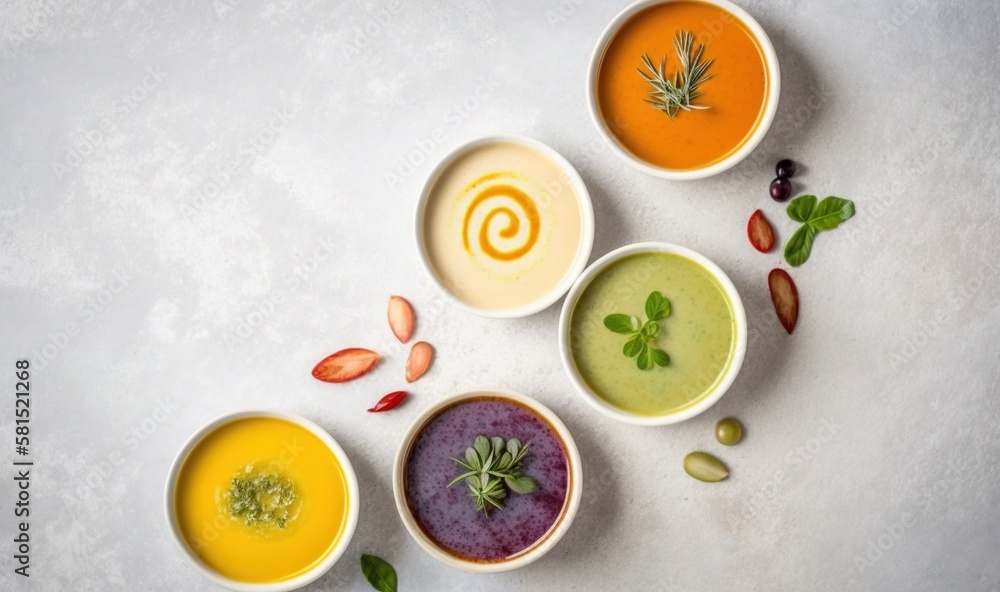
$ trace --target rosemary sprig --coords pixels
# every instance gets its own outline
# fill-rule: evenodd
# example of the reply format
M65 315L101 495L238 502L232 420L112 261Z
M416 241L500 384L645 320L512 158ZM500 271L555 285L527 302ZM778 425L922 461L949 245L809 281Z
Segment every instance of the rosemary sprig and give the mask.
M488 516L491 507L503 511L503 502L509 490L519 494L527 494L533 492L536 485L533 479L520 472L519 468L528 450L530 444L522 445L518 439L511 439L505 442L503 438L495 437L489 439L481 435L476 437L473 446L466 449L465 460L450 458L455 462L467 470L448 484L448 488L464 480L470 490L469 496L475 500L476 510L482 511Z
M656 68L646 53L642 54L642 61L651 74L648 74L639 69L640 75L654 88L647 93L652 96L643 100L672 119L682 110L687 111L695 109L709 109L706 105L694 105L693 101L699 97L698 86L714 76L705 74L715 59L702 60L704 45L700 44L692 54L694 35L688 31L675 33L674 46L682 68L679 72L675 72L672 79L667 78L665 72L666 55Z

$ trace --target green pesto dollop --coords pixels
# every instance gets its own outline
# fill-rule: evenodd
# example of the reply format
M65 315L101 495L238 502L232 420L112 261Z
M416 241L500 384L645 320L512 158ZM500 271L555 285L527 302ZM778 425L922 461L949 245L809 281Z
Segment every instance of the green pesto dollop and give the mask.
M263 471L249 464L231 478L229 487L225 495L225 506L230 516L250 527L276 527L284 530L297 514L298 494L294 483L290 478L273 471Z

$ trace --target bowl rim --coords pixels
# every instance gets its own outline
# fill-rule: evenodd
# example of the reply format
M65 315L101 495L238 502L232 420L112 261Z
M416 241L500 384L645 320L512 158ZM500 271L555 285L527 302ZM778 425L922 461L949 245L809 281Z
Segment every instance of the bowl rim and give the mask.
M572 436L565 424L547 407L533 398L520 393L504 389L485 387L463 390L446 397L431 405L415 418L406 431L395 456L393 467L393 491L397 512L407 531L423 550L442 563L469 573L498 573L521 568L541 558L563 537L570 527L578 511L582 500L583 468L578 449ZM526 407L544 419L552 428L563 443L567 453L568 471L568 493L564 507L553 528L548 531L540 543L512 559L493 563L480 563L464 560L448 553L428 538L416 522L407 504L404 488L404 470L409 451L423 427L441 411L462 401L485 396L507 399Z
M172 538L184 556L197 572L216 585L238 592L286 592L306 586L324 575L342 556L351 542L359 520L360 498L356 474L346 453L336 440L324 429L310 420L297 414L280 410L253 408L225 413L214 418L195 431L185 442L171 463L164 490L164 506L167 522ZM285 420L304 428L321 440L341 464L347 484L349 504L347 518L341 538L322 560L307 571L291 579L268 583L253 583L234 580L220 574L202 562L189 547L180 530L174 505L174 495L181 467L194 447L207 435L222 426L234 421L257 417Z
M424 181L414 212L414 233L417 254L423 269L446 299L462 310L481 317L507 319L527 317L547 309L563 296L586 266L592 251L595 233L595 219L592 201L588 189L576 168L556 150L541 141L519 134L489 134L469 139L452 148L435 166ZM468 152L483 145L503 142L517 144L535 150L555 163L568 180L577 198L581 217L581 229L575 257L558 283L537 300L521 307L497 310L478 307L466 303L453 293L437 275L427 251L424 233L424 222L426 206L433 188L441 173L459 157Z
M780 97L780 66L772 42L760 24L747 11L727 0L696 0L703 3L714 5L731 13L745 25L757 39L764 57L764 63L769 75L769 85L763 114L751 136L738 148L727 157L708 166L692 169L669 169L650 164L630 152L613 136L600 112L597 96L597 80L604 54L609 44L622 25L638 12L655 5L686 0L638 0L624 9L612 19L599 38L592 53L588 71L586 95L591 118L600 135L611 147L613 152L623 160L637 169L651 175L670 180L696 180L716 175L731 168L743 160L760 144L774 121Z
M739 373L745 357L748 340L746 314L742 300L734 284L721 268L708 258L690 249L665 242L640 242L619 247L598 259L583 272L566 297L560 314L558 334L560 355L564 369L577 392L594 408L606 416L627 423L644 426L662 426L680 422L695 417L710 408L729 390ZM596 394L581 376L573 359L570 343L570 324L573 311L582 293L594 278L608 267L627 256L646 253L665 253L679 255L689 259L705 268L725 292L731 304L736 327L735 345L728 368L715 390L695 403L677 412L654 416L648 416L631 413L610 404Z

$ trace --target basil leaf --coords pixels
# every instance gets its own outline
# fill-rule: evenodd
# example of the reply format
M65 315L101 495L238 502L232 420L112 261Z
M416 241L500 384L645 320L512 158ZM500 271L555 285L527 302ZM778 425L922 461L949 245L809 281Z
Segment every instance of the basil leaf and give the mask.
M630 316L623 314L611 314L604 318L604 325L610 330L616 333L625 334L633 333L635 330Z
M818 231L811 224L805 224L798 229L791 237L786 245L784 252L785 259L791 266L795 267L799 266L807 260L810 254L814 239Z
M654 291L649 295L645 304L645 312L649 321L657 321L667 317L670 313L670 305L666 298L658 291Z
M640 370L650 370L654 365L654 363L651 352L649 347L644 342L642 349L637 358L637 365Z
M831 230L837 227L843 222L853 217L855 212L853 202L834 196L830 196L823 199L813 211L808 220L808 224L815 227L817 231L822 231Z
M380 592L397 592L397 577L394 568L386 561L376 556L363 554L360 560L362 572L370 585L376 590Z
M816 205L817 199L815 195L804 195L793 199L787 208L787 213L792 220L804 223L808 221Z
M670 362L669 355L665 351L655 348L650 348L652 359L655 364L665 368Z
M803 222L802 226L792 235L785 247L784 254L786 261L791 265L797 267L806 261L810 255L814 239L819 232L835 229L843 222L854 216L855 209L852 201L833 196L825 197L817 206L815 196L808 195L797 198L788 206L787 211L790 218Z
M623 350L624 355L630 358L634 357L640 353L645 344L645 343L640 335L636 335L625 343Z

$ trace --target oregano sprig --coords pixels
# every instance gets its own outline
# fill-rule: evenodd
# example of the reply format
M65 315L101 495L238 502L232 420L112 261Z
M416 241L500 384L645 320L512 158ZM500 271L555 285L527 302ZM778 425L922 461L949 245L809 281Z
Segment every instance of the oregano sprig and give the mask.
M450 458L455 462L467 470L448 483L448 488L464 480L470 490L469 496L475 500L476 511L483 511L488 517L490 508L504 510L503 502L509 490L519 494L529 494L535 490L536 485L534 480L520 471L520 467L529 448L529 442L522 445L518 439L505 440L500 437L487 438L481 435L475 438L473 446L466 449L464 460Z
M645 305L646 322L640 325L638 317L618 313L605 316L604 324L608 329L616 333L630 335L629 340L624 344L623 354L630 358L636 358L637 367L642 370L652 369L655 365L666 367L670 362L669 355L663 350L654 346L660 331L659 322L670 315L671 309L669 301L658 291L653 291L647 298Z

